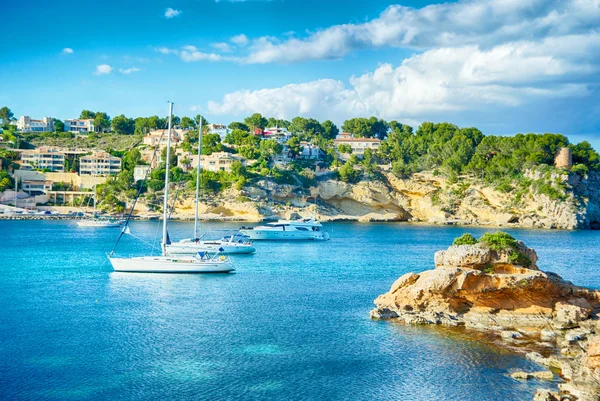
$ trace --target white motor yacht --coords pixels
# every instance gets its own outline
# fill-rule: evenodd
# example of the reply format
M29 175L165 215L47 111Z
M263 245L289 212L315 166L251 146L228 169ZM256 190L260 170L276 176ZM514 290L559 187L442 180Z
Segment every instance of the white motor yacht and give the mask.
M329 234L322 230L323 226L320 222L314 219L301 219L297 220L281 220L252 228L241 227L240 232L248 237L252 240L329 240Z

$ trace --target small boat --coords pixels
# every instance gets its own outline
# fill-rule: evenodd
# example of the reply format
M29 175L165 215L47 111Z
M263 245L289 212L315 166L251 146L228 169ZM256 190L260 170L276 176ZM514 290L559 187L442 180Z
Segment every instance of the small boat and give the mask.
M101 218L97 216L96 211L96 202L97 198L96 191L96 186L94 186L93 203L93 211L91 215L86 217L84 213L81 219L77 220L76 223L79 227L90 228L114 228L122 226L122 221L112 219L108 218ZM89 200L86 208L89 207Z
M114 257L114 252L123 234L130 233L128 223L134 208L132 208L119 237L113 249L108 256L109 260L115 272L161 273L228 273L235 270L227 256L219 255L220 249L213 256L206 252L200 252L192 256L167 256L167 246L171 244L168 233L169 207L168 199L169 189L169 174L165 174L165 193L163 205L162 255L163 256L151 256L131 257L127 258L121 257ZM169 102L169 111L167 147L167 152L165 162L165 170L170 172L170 161L173 103Z
M288 220L281 220L252 228L241 227L240 232L248 237L252 240L329 240L329 233L322 231L323 225L318 221L312 218L310 219Z

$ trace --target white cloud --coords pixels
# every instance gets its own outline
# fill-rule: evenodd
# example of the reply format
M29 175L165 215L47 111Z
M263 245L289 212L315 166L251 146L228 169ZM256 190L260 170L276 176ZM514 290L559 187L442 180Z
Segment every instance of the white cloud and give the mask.
M161 53L166 55L171 54L177 55L180 59L186 62L203 61L214 61L229 60L233 60L233 58L227 58L217 54L213 53L207 53L199 51L195 46L191 45L187 45L177 49L172 49L165 47L154 48L155 50Z
M62 51L63 54L73 54L74 52L72 48L67 48L69 47L65 48Z
M245 46L248 42L249 41L246 35L244 34L238 34L240 35L236 35L230 38L230 42L235 44L239 46Z
M499 108L512 108L549 99L573 98L589 96L592 92L589 81L598 83L600 44L600 33L586 35L573 35L536 41L518 41L483 49L475 45L433 49L406 59L397 68L385 63L371 73L349 78L350 86L346 86L342 81L326 79L274 88L251 91L247 90L226 94L220 102L209 102L209 109L212 113L237 115L258 112L279 118L291 118L297 115L311 116L322 119L331 118L341 121L349 117L374 115L388 119L410 118L414 120L436 113L451 113Z
M173 18L180 15L182 12L182 11L171 8L166 8L164 16L168 19Z
M227 43L223 42L220 42L216 43L212 43L211 46L216 49L222 52L230 52L233 50L231 46Z
M487 47L505 42L528 38L533 40L545 37L587 32L600 24L600 0L535 0L529 1L507 0L463 0L458 2L431 5L418 9L396 5L389 6L379 17L364 23L336 25L313 33L305 38L290 38L285 40L263 37L254 40L246 63L297 62L308 60L341 58L350 52L367 48L398 47L424 50L428 48L458 46L474 44Z
M133 67L125 69L120 68L119 71L119 73L123 74L128 75L132 73L139 72L140 70L140 69L136 67Z
M106 64L101 64L96 67L95 75L104 75L109 74L111 73L113 69L110 65Z

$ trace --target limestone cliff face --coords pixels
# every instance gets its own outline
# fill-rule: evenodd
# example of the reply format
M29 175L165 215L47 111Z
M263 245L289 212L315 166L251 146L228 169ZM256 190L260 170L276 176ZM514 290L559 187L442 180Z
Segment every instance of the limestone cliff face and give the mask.
M364 181L354 184L345 183L335 179L322 179L312 188L303 188L299 185L278 184L265 179L240 191L231 189L218 196L212 197L201 204L202 213L208 216L254 221L272 217L283 217L292 213L304 216L315 214L323 221L342 220L369 221L413 221L440 224L461 224L569 229L594 227L600 225L600 175L595 173L585 176L555 174L549 177L544 177L538 173L530 173L528 180L543 182L560 182L563 194L554 198L528 190L501 192L476 180L465 179L457 183L451 183L445 178L428 173L417 173L408 178L400 178L387 172L381 180ZM190 193L176 205L176 217L189 218L193 213L193 200Z
M394 282L390 290L375 299L376 308L371 313L373 318L398 320L410 324L442 324L488 331L498 336L503 342L512 347L521 345L526 352L528 347L540 344L554 353L548 358L531 351L527 356L539 364L560 370L563 378L567 380L560 388L561 393L540 391L535 400L563 400L562 395L570 394L580 400L600 400L600 322L597 315L600 310L600 292L578 287L552 273L538 270L536 252L519 242L516 250L532 261L528 268L511 262L511 252L493 250L484 244L452 246L435 254L435 269L417 273L407 273ZM524 379L537 376L523 372L513 376Z

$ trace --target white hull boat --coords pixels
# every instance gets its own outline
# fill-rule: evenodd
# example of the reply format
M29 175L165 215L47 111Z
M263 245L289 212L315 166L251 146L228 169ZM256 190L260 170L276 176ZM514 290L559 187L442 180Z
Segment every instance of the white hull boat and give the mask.
M115 272L164 273L229 273L235 270L228 259L224 257L215 259L202 259L194 257L142 256L144 257L122 258L109 258L111 264Z
M277 222L251 228L244 228L240 229L241 233L247 236L252 240L314 240L318 241L329 240L329 233L322 231L322 226L320 222L313 219L303 219L301 220L280 220Z
M226 240L216 240L212 241L208 240L203 240L186 239L166 245L166 251L167 255L185 255L196 254L199 252L220 252L224 254L250 254L256 251L255 247L248 242L242 243L231 242Z
M113 228L120 227L122 223L118 222L99 220L80 220L76 222L79 227L102 228Z
M114 252L118 244L121 237L125 234L131 234L128 226L130 215L127 219L115 246L108 257L114 271L119 272L158 273L228 273L235 270L230 261L226 256L218 256L218 252L211 256L209 252L198 252L193 256L168 256L167 249L171 244L168 233L169 207L169 174L165 174L165 193L163 203L163 211L162 256L145 256L124 258L122 257L113 257ZM173 103L170 103L169 110L168 130L167 137L167 149L165 165L165 170L170 172L170 159Z

